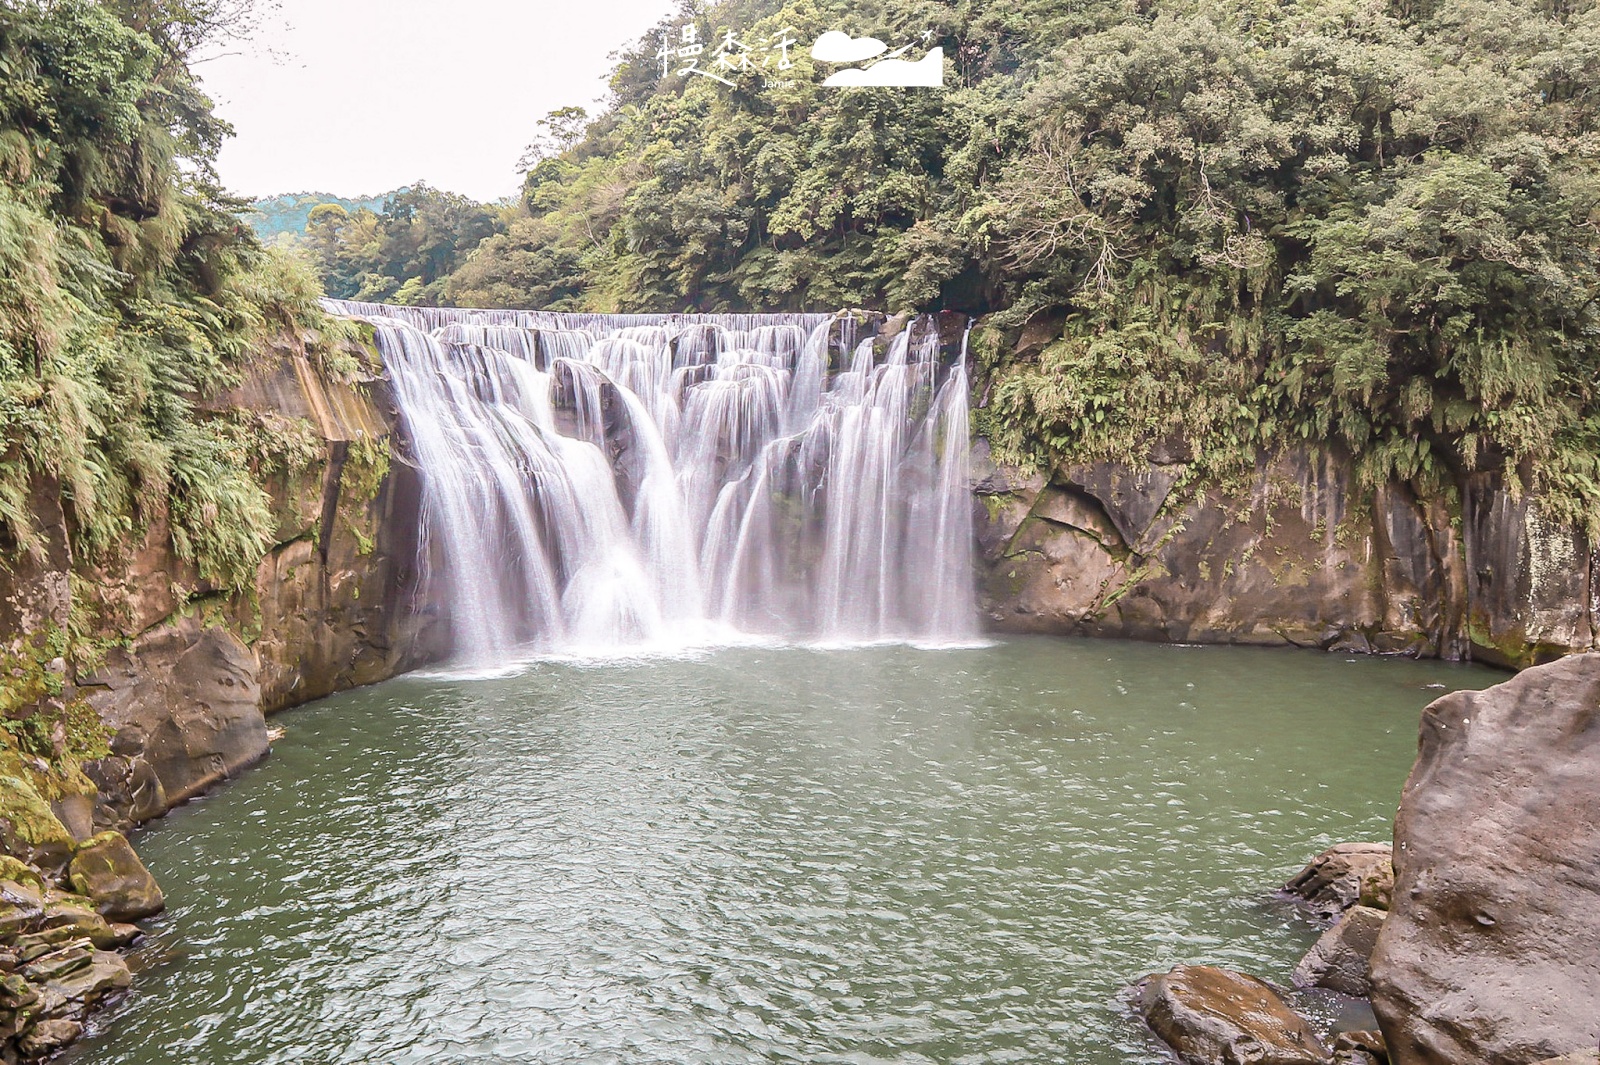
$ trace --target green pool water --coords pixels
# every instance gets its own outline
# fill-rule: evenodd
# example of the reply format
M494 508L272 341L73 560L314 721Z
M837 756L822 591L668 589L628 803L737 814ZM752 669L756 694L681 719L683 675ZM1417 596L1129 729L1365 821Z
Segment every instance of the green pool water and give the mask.
M970 650L743 648L670 659L534 662L496 677L414 676L326 700L276 718L286 732L262 767L144 832L139 848L167 891L171 909L139 952L136 989L67 1060L81 1065L209 1063L1141 1063L1165 1060L1120 997L1131 980L1182 961L1214 962L1282 981L1316 934L1270 891L1328 843L1386 837L1423 706L1446 689L1492 685L1504 676L1481 668L1288 652L1022 638Z

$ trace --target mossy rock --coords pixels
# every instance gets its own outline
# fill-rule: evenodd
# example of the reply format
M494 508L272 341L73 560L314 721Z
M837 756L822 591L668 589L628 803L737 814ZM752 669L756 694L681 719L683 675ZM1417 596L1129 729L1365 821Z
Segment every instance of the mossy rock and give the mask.
M137 935L137 930L129 926L111 923L96 910L91 900L74 896L72 902L56 901L48 904L39 920L45 934L88 939L98 949L108 949L125 945Z
M1387 911L1391 908L1394 888L1394 874L1392 864L1385 862L1361 876L1359 905Z
M121 832L107 831L92 837L81 844L71 862L69 873L71 883L77 892L92 899L99 913L111 921L129 921L159 913L165 906L162 891Z
M39 871L11 854L0 855L0 882L6 881L30 885L42 892L45 886Z
M0 850L48 873L62 868L73 855L74 841L70 833L55 814L50 805L29 782L18 776L0 775Z

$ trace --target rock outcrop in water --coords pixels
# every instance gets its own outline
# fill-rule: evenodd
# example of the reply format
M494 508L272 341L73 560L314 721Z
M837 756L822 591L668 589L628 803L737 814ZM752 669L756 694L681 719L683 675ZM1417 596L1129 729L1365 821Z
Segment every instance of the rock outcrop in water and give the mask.
M163 893L126 838L120 832L107 831L82 841L76 849L68 871L69 882L78 893L92 900L97 911L108 920L126 922L154 916L166 908Z
M1290 979L1296 988L1320 987L1353 997L1364 998L1370 994L1370 958L1387 914L1371 906L1354 906L1325 932L1296 968Z
M1321 918L1334 919L1359 904L1388 910L1393 889L1392 845L1387 843L1356 843L1337 844L1317 856L1285 884L1283 892Z
M1488 690L1455 692L1432 703L1423 715L1419 755L1404 791L1395 825L1395 898L1372 959L1373 1000L1396 1065L1522 1065L1593 1048L1600 1039L1600 821L1600 655L1584 654L1530 670Z
M1579 529L1555 526L1541 517L1533 498L1518 496L1495 474L1472 475L1463 485L1461 507L1415 498L1403 485L1361 489L1348 462L1329 452L1290 451L1260 458L1248 485L1227 489L1194 480L1182 452L1158 448L1140 461L1086 463L1033 473L995 466L980 440L974 463L984 608L990 626L997 631L1092 635L1165 641L1290 646L1475 660L1520 667L1596 646L1600 630L1600 549Z
M1249 1061L1266 1065L1325 1065L1331 1058L1328 1050L1306 1021L1287 1006L1272 988L1256 978L1210 966L1177 966L1168 973L1149 976L1136 988L1136 1004L1150 1027L1188 1065L1237 1065Z
M0 1063L43 1058L80 1037L88 1014L103 1000L127 988L131 982L131 971L114 949L129 945L139 934L139 928L106 920L89 898L56 888L42 881L34 871L9 858L0 859Z

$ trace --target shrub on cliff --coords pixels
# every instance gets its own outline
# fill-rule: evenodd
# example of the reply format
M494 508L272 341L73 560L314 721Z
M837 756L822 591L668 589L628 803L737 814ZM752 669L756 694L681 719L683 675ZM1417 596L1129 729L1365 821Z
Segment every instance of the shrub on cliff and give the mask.
M1523 0L1409 6L1320 0L1273 7L1156 5L1150 17L1117 22L1061 48L1026 96L1032 151L1009 162L977 216L1017 297L1010 321L1045 307L1065 312L1059 340L1034 363L999 366L991 422L1007 452L1100 449L1136 434L1184 437L1212 463L1296 440L1343 445L1370 476L1437 486L1475 469L1503 469L1524 486L1537 485L1591 520L1599 510L1594 379L1600 366L1596 221L1600 218L1600 97L1594 93L1600 14L1591 4L1553 5Z
M249 5L225 0L121 0L5 0L0 3L0 558L39 548L33 494L58 491L76 553L93 557L124 543L157 518L169 518L175 546L218 586L247 583L271 528L264 494L233 434L197 412L199 400L229 385L263 332L318 321L316 279L265 252L237 215L242 205L220 191L211 163L228 127L217 118L186 65L195 47L249 18Z

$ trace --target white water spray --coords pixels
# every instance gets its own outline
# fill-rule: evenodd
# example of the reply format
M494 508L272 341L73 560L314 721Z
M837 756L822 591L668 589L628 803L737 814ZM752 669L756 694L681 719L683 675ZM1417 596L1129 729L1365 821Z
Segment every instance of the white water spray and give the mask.
M940 361L937 333L923 322L883 342L856 338L852 319L818 315L593 315L428 309L329 301L329 310L373 323L423 488L428 591L448 611L458 654L488 663L528 650L596 652L702 645L757 636L842 643L899 640L929 643L971 642L976 634L965 346L953 367Z

